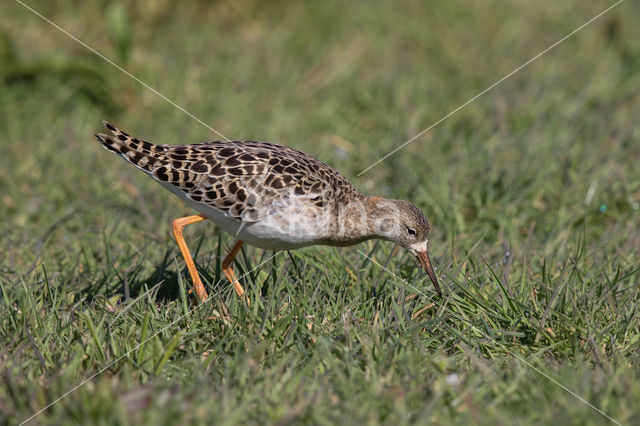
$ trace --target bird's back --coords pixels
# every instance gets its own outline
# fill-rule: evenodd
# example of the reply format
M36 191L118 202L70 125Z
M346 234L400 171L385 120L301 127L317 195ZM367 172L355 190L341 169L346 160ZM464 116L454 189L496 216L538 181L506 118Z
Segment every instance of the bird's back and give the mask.
M356 189L340 174L330 166L298 150L288 147L264 142L248 141L216 141L186 145L158 145L138 139L104 122L113 135L99 134L95 135L103 146L144 171L157 181L171 188L175 192L196 203L202 204L222 213L226 216L247 223L257 222L277 209L290 203L316 210L334 210L337 204L357 194Z

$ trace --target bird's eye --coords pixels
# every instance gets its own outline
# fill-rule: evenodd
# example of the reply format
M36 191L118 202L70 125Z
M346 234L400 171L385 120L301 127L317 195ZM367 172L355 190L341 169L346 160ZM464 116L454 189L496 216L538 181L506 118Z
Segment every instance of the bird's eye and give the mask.
M407 233L412 236L415 236L417 233L415 229L408 227L406 227Z

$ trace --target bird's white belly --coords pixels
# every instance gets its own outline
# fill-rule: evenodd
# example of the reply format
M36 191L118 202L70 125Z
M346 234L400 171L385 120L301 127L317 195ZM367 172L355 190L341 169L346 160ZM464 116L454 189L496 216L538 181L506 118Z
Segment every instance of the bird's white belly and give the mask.
M166 188L175 194L188 205L198 211L225 231L241 241L260 248L272 250L294 249L315 244L322 240L326 237L329 218L324 215L309 215L307 211L301 209L293 203L273 211L264 212L258 222L248 223L229 216L207 205L191 200L179 189L168 183L159 182Z

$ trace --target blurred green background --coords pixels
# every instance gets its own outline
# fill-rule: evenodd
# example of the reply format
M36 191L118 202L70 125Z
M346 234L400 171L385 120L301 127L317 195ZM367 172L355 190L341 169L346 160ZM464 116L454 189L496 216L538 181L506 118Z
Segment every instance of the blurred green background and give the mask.
M357 423L553 423L606 424L609 420L515 358L518 354L624 424L640 422L638 271L640 264L640 128L640 6L631 0L623 3L369 171L358 173L614 3L609 1L428 1L371 2L147 1L27 1L30 6L227 137L268 141L296 147L334 166L365 193L407 199L421 207L434 226L429 249L444 281L445 300L435 299L414 260L387 244L367 243L358 247L397 275L393 276L352 249L312 248L281 255L245 278L255 304L250 310L239 304L220 277L219 256L233 240L210 226L187 231L211 292L229 304L231 321L216 321L213 302L186 319L188 280L170 231L171 219L191 212L162 188L102 148L93 140L103 118L139 137L156 143L179 144L218 139L217 135L16 2L4 1L0 21L0 276L1 289L0 412L8 423L18 423L112 361L105 372L45 412L35 422L278 422L331 423L345 418ZM246 273L272 254L248 247L238 268ZM154 331L159 335L138 348Z

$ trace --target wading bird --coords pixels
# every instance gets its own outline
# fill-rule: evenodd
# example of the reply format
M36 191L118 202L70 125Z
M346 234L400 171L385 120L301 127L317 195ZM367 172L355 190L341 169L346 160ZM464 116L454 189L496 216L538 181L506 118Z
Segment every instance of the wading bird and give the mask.
M428 274L439 296L441 291L427 252L430 225L421 210L407 201L386 199L361 194L340 174L328 165L302 152L289 147L264 142L248 141L217 141L186 145L157 145L135 138L108 123L103 122L113 135L96 134L98 141L107 149L117 154L147 174L201 214L179 218L173 222L173 231L193 282L194 290L200 303L206 301L207 295L183 236L183 228L187 225L209 219L238 240L222 262L222 270L241 298L246 292L233 273L233 261L243 243L270 250L287 250L313 245L349 246L374 238L391 241L408 250L416 256Z

